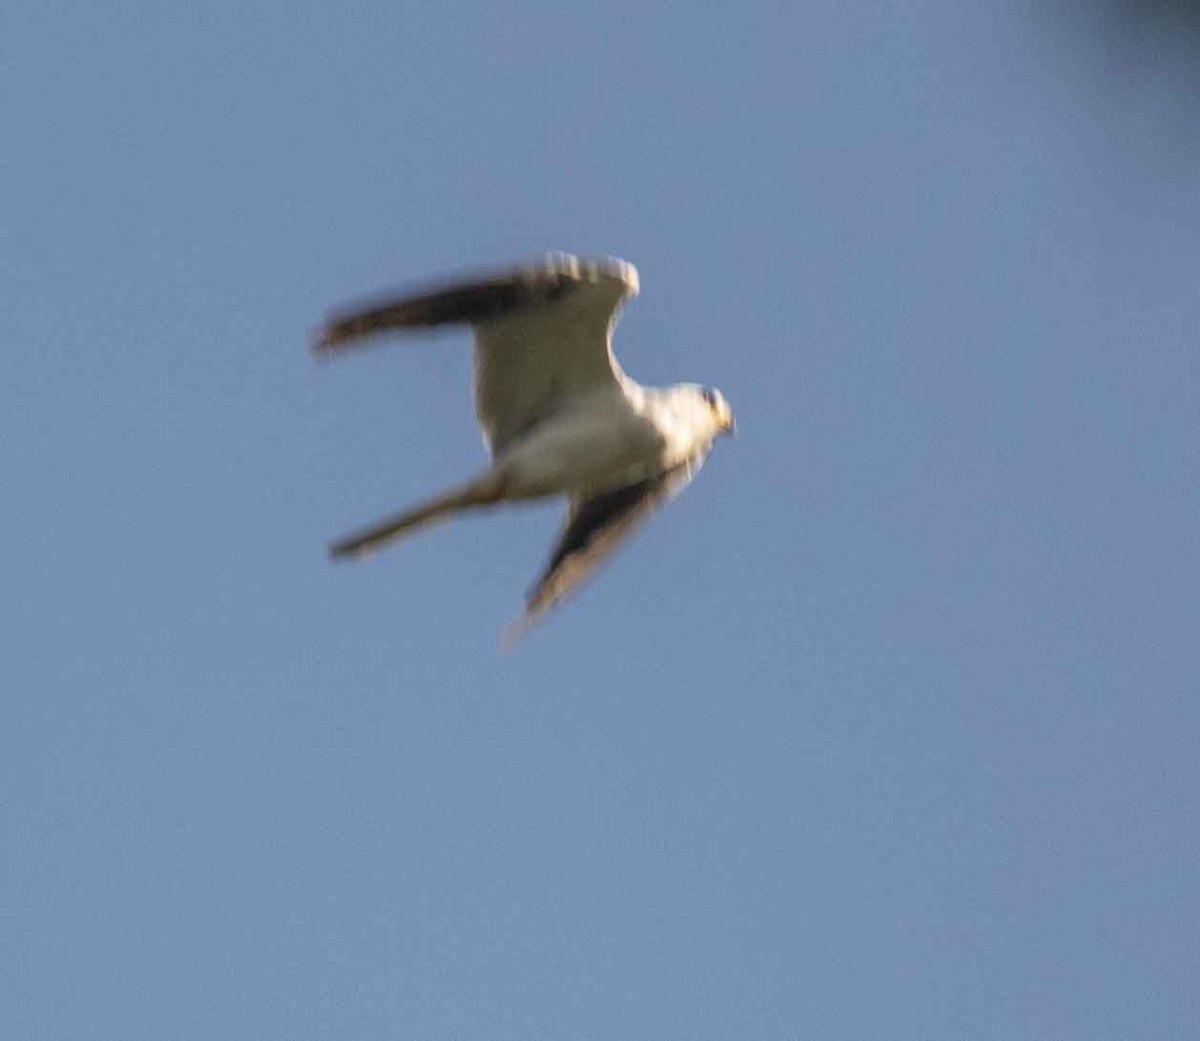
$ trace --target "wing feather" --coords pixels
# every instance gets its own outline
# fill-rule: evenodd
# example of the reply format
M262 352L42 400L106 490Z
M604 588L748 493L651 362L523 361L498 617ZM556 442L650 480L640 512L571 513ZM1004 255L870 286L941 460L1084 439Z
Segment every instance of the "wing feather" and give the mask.
M394 330L425 329L452 324L481 325L526 308L553 301L568 293L577 284L552 271L522 270L503 275L456 283L401 298L361 302L331 316L315 339L314 350L321 353L344 349L356 341Z
M620 381L620 371L611 353L611 330L623 301L639 289L634 266L615 259L587 260L564 254L549 254L540 262L505 273L437 287L400 298L363 303L332 315L313 341L318 354L334 354L387 331L427 329L450 324L470 324L475 330L474 383L477 419L494 453L571 399Z
M691 480L702 462L702 457L635 483L587 498L572 501L563 531L542 574L528 594L524 615L514 625L510 638L521 634L576 590L660 507L680 492Z

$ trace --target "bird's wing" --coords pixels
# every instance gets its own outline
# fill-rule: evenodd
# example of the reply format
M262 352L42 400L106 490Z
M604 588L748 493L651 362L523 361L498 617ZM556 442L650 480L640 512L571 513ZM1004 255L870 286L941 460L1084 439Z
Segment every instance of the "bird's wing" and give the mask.
M655 510L683 490L704 461L703 456L644 480L586 498L573 499L569 508L564 529L543 573L528 594L524 615L513 623L506 635L507 642L512 642L580 586Z
M502 274L444 286L416 295L356 308L333 316L319 334L314 347L320 353L333 353L360 339L393 329L418 329L458 323L471 324L475 334L474 381L477 417L493 453L569 402L600 387L619 383L620 371L611 352L611 331L623 300L638 293L638 277L633 266L617 259L587 260L564 254L550 254L538 263Z

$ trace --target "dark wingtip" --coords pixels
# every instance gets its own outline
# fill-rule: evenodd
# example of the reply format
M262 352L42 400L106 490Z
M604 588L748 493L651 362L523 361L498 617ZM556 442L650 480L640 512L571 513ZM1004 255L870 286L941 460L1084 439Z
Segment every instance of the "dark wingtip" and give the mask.
M309 340L310 352L319 360L326 360L331 356L335 341L332 332L325 326L310 333Z
M319 359L327 359L340 352L348 341L359 335L359 330L350 322L333 320L313 330L310 335L310 349L312 354Z
M362 555L366 549L360 537L350 536L330 543L327 548L328 556L331 561L341 562L354 559Z
M526 613L510 620L501 630L500 639L500 653L508 654L523 640L535 623L537 619Z

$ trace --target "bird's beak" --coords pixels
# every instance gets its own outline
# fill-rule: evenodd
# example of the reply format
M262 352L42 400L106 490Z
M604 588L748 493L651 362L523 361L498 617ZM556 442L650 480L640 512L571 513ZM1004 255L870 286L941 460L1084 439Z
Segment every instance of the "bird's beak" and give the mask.
M736 437L736 423L735 418L731 410L726 410L725 414L723 418L722 433L730 437Z

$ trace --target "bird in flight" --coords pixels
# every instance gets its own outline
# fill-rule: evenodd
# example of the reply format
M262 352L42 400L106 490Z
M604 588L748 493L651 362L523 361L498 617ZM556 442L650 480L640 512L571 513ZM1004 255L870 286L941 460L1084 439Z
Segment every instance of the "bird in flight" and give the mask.
M357 557L450 516L503 503L566 496L568 504L564 527L543 572L528 594L524 614L511 625L509 637L518 636L571 593L657 507L684 489L701 466L717 437L734 431L734 416L720 391L690 383L661 388L643 387L625 375L612 353L611 334L623 302L638 293L638 275L633 265L617 259L585 259L557 252L515 270L435 287L413 295L367 303L332 314L313 342L317 356L329 356L383 333L466 323L474 333L473 378L476 416L491 457L490 465L475 477L424 502L331 544L333 558Z

